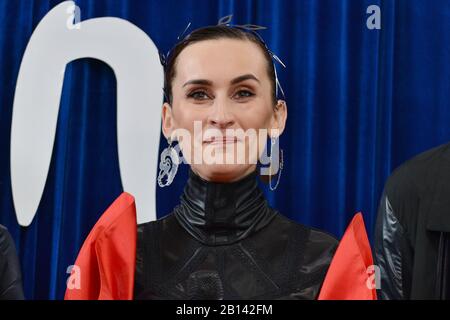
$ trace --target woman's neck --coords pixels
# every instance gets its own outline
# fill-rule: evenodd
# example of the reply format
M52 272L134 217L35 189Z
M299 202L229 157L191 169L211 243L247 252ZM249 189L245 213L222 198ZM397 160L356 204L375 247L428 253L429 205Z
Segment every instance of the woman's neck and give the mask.
M221 245L230 244L242 239L266 226L276 214L276 211L269 207L265 198L257 183L257 174L256 170L237 181L226 183L211 182L203 179L190 170L188 180L181 198L181 204L175 208L174 213L177 219L184 229L201 242L208 245Z

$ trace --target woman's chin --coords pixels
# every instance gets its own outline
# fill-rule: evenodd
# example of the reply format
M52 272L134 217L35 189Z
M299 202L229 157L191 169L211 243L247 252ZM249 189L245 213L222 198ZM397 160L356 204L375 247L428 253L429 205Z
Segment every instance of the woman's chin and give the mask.
M230 182L238 180L253 171L256 165L240 164L213 164L211 165L206 165L201 168L194 168L194 171L198 173L202 177L206 180L210 181L221 182Z

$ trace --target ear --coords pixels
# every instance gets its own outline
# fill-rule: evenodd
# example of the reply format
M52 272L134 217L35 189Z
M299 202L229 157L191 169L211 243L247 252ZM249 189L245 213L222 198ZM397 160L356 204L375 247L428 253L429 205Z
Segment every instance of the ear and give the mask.
M174 120L172 107L166 102L165 102L162 107L162 130L165 137L167 139L172 136L172 134L175 128L175 120Z
M278 100L276 106L275 106L273 115L271 121L271 125L270 129L274 130L278 130L278 136L282 134L285 128L287 117L287 106L285 101L283 100Z

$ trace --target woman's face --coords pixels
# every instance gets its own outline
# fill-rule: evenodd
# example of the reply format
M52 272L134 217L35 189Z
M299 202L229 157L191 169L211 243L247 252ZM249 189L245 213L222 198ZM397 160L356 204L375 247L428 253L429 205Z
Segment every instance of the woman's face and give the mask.
M164 102L162 113L164 135L179 141L183 156L190 165L193 171L206 180L220 182L231 182L241 178L255 170L256 162L263 152L268 135L278 137L284 129L287 113L285 102L280 99L275 106L271 95L272 89L267 70L267 63L261 50L256 44L246 40L219 39L202 41L189 45L178 56L175 67L175 76L172 82L172 106ZM279 131L271 135L271 129L275 129Z

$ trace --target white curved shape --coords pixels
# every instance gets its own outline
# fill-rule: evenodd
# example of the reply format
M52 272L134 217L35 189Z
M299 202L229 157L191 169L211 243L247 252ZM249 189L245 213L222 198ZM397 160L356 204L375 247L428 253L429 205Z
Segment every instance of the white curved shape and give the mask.
M41 21L32 35L25 52L18 76L14 100L11 135L11 176L13 200L19 225L30 226L43 193L49 169L55 136L60 101L66 65L74 60L82 58L93 58L106 62L113 70L117 80L117 136L120 171L123 189L135 196L139 223L154 220L156 216L156 173L160 137L163 70L159 60L158 50L150 38L140 29L126 20L110 17L90 19L82 22L75 28L69 28L67 24L68 14L66 9L72 5L72 11L76 8L73 1L66 1L53 8Z

